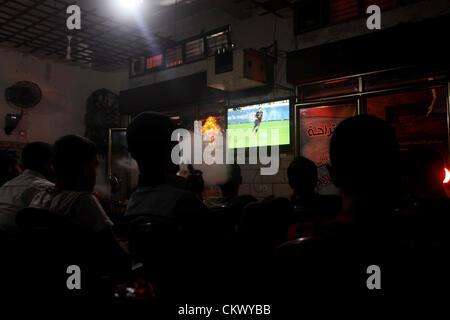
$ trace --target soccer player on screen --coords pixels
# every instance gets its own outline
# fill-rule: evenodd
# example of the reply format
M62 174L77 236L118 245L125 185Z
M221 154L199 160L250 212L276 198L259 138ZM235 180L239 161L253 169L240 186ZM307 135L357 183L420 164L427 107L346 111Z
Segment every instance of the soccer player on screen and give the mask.
M256 112L255 117L254 126L252 130L256 134L260 126L262 120L263 114L262 107L259 107L258 111Z

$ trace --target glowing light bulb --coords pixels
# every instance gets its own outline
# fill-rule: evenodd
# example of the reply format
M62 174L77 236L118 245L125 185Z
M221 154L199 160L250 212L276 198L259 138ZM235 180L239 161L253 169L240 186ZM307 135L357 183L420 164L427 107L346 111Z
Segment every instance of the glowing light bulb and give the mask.
M445 170L445 177L443 181L443 183L447 183L450 182L450 172L447 168L443 169Z
M143 3L143 0L117 0L118 3L122 8L127 9L133 9L137 7Z

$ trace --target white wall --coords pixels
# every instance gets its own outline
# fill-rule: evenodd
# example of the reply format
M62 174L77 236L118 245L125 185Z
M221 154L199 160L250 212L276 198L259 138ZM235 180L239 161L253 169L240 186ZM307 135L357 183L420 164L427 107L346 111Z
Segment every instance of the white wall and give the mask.
M28 142L37 141L53 142L60 136L73 133L78 134L84 134L84 125L83 118L85 111L85 102L89 95L96 89L109 86L110 78L108 74L78 67L41 59L13 51L0 50L0 141ZM20 111L8 105L4 98L4 90L16 82L23 80L28 80L36 83L40 86L43 96L42 100L34 109L27 111L17 129L23 129L26 133L24 137L19 136L16 129L10 136L4 133L4 121L6 113L19 113Z

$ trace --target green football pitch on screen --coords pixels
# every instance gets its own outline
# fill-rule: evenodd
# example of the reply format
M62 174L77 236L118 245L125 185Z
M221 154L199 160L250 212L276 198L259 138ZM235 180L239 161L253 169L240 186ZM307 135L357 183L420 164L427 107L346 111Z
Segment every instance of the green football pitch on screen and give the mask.
M280 121L275 121L261 122L260 126L257 133L253 133L254 123L228 124L228 136L230 137L227 142L228 148L241 148L265 146L276 145L286 145L290 144L290 135L289 120L284 120ZM278 143L272 143L272 130L278 129L279 140Z

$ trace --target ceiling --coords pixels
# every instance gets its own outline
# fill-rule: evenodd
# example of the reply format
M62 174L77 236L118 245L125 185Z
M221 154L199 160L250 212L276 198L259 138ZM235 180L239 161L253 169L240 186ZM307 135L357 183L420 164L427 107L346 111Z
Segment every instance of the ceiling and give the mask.
M150 30L158 30L158 25L166 25L212 7L216 8L236 19L246 19L253 15L261 15L274 14L283 19L283 10L290 10L293 0L145 0L138 14L121 14L125 9L112 5L119 0L85 0L77 1L55 0L0 0L0 47L17 50L45 58L79 64L99 69L109 69L119 67L127 64L130 58L138 56L146 52L151 52L155 47L162 48L172 45L175 41L167 36L163 36ZM68 16L65 9L71 4L78 4L81 8L81 30L68 30L66 26L66 20ZM67 60L68 36L72 37L70 43L71 50L70 59Z

